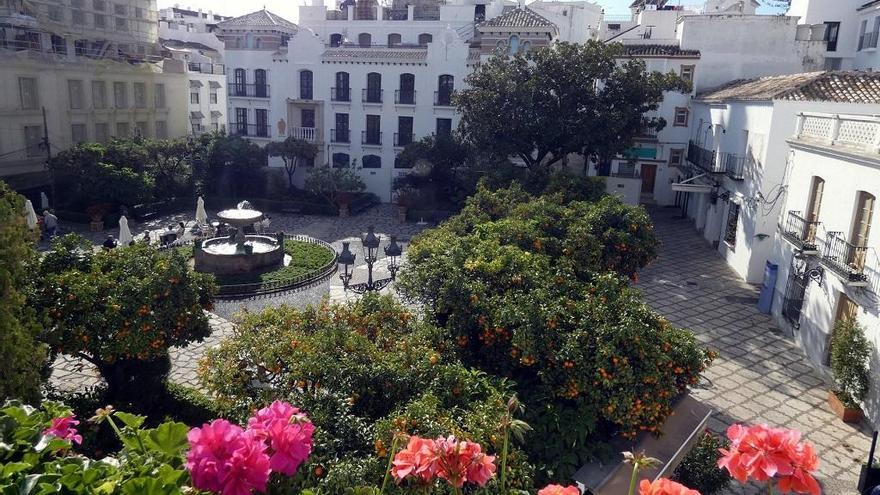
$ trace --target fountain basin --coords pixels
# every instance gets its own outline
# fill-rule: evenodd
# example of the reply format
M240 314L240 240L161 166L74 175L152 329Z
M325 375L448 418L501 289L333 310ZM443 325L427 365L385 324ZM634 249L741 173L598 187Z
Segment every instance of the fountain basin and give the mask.
M277 237L251 234L245 236L243 245L236 240L232 240L228 237L218 237L207 239L194 249L194 267L196 271L223 275L243 274L278 267L283 264L284 256L284 247Z

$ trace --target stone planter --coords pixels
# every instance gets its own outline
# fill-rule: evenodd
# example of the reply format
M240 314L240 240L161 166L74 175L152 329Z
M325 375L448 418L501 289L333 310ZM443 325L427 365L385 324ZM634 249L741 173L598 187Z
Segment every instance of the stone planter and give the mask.
M93 232L99 232L104 230L104 222L101 220L92 220L90 223L90 230Z
M829 391L828 400L829 405L833 412L845 423L859 423L863 418L863 411L859 408L846 407L839 399L834 391Z

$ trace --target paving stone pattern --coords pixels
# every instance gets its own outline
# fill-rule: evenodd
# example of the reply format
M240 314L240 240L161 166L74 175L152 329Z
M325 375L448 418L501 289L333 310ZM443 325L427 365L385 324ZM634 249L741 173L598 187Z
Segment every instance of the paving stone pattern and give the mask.
M759 289L743 282L694 229L691 221L678 218L679 209L659 208L651 211L661 243L658 259L642 272L637 285L650 305L676 325L693 330L700 342L718 351L720 356L705 374L707 381L692 394L717 410L710 422L710 429L723 434L729 425L735 423L761 423L798 429L814 444L821 460L818 475L826 494L854 494L860 466L870 446L869 428L863 425L859 427L843 424L830 410L826 401L829 384L823 374L814 368L794 342L780 331L770 316L761 313L755 308ZM729 493L740 494L766 493L766 488L760 489L756 486L743 487L734 482Z

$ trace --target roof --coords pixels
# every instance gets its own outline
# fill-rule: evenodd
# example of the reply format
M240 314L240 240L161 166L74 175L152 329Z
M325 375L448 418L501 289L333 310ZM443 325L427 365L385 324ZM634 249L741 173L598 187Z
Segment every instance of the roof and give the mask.
M326 60L353 60L376 59L389 59L401 61L411 61L418 62L427 60L427 49L423 48L410 49L374 48L331 48L324 51L322 58Z
M555 31L557 27L554 23L527 7L520 8L518 7L498 16L487 20L478 25L481 27L505 27L528 28L541 28Z
M264 8L264 9L247 14L217 23L219 28L232 28L240 26L245 27L253 26L286 28L295 32L299 29L297 25L277 15L270 12Z
M793 101L818 101L852 103L880 103L880 73L835 71L833 72L815 72L776 76L771 76L748 80L738 80L707 91L697 95L696 99L709 102L733 100L756 101L786 100Z
M857 11L860 11L871 7L877 5L880 1L880 0L873 0L863 4L859 7L858 6Z
M679 58L699 58L700 54L699 50L688 50L682 49L677 45L638 44L624 44L624 57L656 57Z
M203 51L215 52L218 50L198 42L186 41L171 39L166 39L160 38L160 44L170 49L193 49Z

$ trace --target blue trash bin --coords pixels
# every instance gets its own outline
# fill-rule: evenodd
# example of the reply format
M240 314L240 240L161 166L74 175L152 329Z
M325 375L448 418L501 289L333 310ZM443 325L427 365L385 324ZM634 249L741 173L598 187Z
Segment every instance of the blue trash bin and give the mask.
M773 295L778 273L778 265L767 261L765 265L764 277L762 283L761 290L757 306L762 313L768 314L770 313L773 299Z

